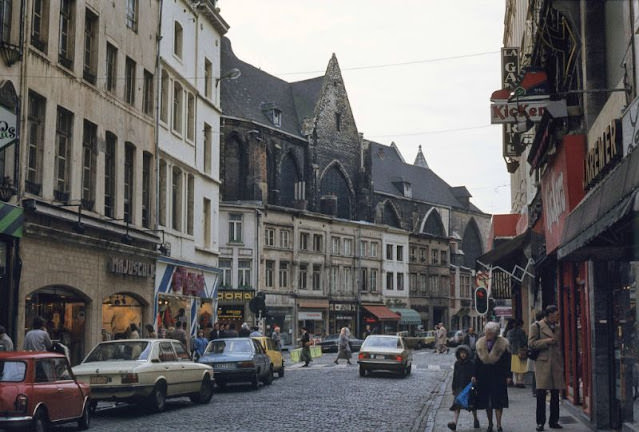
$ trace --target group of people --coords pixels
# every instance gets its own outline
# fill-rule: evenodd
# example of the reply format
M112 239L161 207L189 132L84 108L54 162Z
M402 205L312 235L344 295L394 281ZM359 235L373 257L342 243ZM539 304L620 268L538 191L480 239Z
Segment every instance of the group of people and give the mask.
M463 341L467 343L457 346L452 385L452 391L455 396L459 395L471 382L477 389L476 398L471 408L474 428L481 427L476 410L486 410L488 423L487 432L493 432L495 423L497 432L503 432L502 421L503 409L508 407L508 387L512 371L514 386L523 387L523 374L528 370L524 352L529 348L538 350L539 354L534 363L536 387L536 431L543 431L546 423L546 396L550 392L550 412L548 424L551 429L563 429L559 422L559 392L565 388L559 324L559 312L557 306L549 305L533 322L526 337L521 321L514 321L510 329L500 336L500 325L495 322L489 322L485 325L483 336L475 338L474 349L468 344L470 330ZM455 402L451 408L454 413L453 421L447 423L450 430L456 431L461 406ZM523 369L522 363L526 363L526 370Z

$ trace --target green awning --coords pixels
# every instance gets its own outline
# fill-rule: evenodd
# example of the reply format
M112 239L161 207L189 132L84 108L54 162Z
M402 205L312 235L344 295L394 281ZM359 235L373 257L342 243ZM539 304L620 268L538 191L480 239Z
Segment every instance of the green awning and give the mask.
M18 238L22 237L23 227L23 208L14 206L0 201L0 234L4 234Z
M412 309L404 308L389 308L394 312L401 316L399 323L401 325L418 325L422 324L421 316L418 312Z

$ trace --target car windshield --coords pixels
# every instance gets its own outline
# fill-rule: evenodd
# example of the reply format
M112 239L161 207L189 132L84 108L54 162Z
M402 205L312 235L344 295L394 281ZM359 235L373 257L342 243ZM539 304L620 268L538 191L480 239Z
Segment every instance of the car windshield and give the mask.
M0 382L19 382L23 381L25 377L26 365L23 361L0 361Z
M238 353L248 353L252 352L251 341L247 340L216 340L210 342L205 351L205 353L221 354Z
M365 341L362 348L401 348L401 343L399 338L389 337L369 336Z
M94 348L84 361L84 363L91 362L118 360L147 360L151 349L151 343L144 341L128 341L124 342L117 342L101 343Z

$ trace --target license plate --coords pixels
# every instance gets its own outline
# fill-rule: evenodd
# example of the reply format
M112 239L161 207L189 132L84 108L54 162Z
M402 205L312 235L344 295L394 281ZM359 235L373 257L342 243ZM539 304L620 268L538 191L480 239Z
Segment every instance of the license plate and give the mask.
M376 357L376 355L374 354L370 354L370 358L373 359L377 358Z
M234 368L234 364L230 363L221 363L217 364L214 364L213 367L219 369L229 369Z
M90 384L107 384L108 382L108 377L104 376L91 376L90 379Z

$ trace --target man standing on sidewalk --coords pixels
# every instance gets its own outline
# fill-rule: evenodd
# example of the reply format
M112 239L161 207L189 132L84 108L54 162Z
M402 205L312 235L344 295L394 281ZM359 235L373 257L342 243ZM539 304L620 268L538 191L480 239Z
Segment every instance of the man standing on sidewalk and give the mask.
M535 364L535 376L537 388L537 400L536 415L537 431L543 431L546 418L546 393L550 390L550 408L549 425L551 429L559 429L563 427L558 424L559 416L559 392L565 388L563 366L563 359L561 349L561 337L559 325L559 312L557 306L550 305L545 308L545 318L538 322L538 329L535 324L530 326L528 343L530 347L540 351Z

